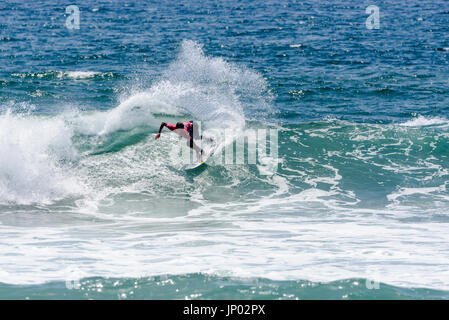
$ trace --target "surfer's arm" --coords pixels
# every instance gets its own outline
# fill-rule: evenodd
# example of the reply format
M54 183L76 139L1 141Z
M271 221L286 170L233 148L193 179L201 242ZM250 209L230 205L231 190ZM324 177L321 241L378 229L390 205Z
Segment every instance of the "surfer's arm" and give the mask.
M155 141L156 140L160 137L161 132L164 127L164 126L168 125L164 122L162 122L160 126L159 130L155 137Z

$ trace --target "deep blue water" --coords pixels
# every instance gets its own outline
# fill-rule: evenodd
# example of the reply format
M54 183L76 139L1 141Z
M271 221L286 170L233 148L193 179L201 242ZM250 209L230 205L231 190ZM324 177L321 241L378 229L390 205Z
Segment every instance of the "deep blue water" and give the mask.
M449 147L449 1L155 1L85 1L76 4L80 11L80 28L71 30L66 27L68 1L1 1L0 6L0 245L0 298L86 298L83 289L67 288L65 281L76 278L98 298L132 298L132 282L138 298L190 298L411 299L448 297ZM259 158L256 164L228 165L213 158L207 167L197 172L185 172L173 150L177 138L165 132L159 141L152 139L161 121L176 122L192 119L202 122L206 130L233 129L236 134L230 142L216 137L224 151L240 135L259 129L277 130L279 160ZM367 6L376 4L380 11L380 29L366 28ZM378 290L368 288L363 282L375 278L381 283ZM161 291L161 283L171 287Z

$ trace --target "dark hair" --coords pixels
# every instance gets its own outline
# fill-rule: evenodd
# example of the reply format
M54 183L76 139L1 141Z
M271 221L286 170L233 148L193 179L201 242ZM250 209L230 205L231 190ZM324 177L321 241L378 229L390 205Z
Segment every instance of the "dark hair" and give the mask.
M181 122L177 122L176 124L176 128L179 129L183 129L184 128L184 124Z

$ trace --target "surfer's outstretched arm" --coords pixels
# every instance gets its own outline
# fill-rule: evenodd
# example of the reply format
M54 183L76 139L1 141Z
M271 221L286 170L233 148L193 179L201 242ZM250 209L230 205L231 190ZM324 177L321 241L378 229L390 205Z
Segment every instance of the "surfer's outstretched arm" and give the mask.
M159 129L159 132L156 134L155 139L156 141L160 136L161 132L164 127L165 125L166 127L166 123L164 122L162 122Z

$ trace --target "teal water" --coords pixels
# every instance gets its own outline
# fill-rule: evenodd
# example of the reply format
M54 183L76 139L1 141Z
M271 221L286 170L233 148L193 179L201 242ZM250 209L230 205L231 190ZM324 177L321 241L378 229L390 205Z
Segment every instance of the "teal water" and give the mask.
M449 2L383 1L376 3L380 10L380 29L368 30L365 25L368 2L352 3L336 0L323 3L315 1L180 1L163 3L88 1L80 6L80 30L66 29L66 2L53 0L42 3L8 1L0 3L0 254L0 299L88 299L447 299L449 294L449 179L449 84L448 80L449 28ZM165 130L159 140L152 139L162 120L173 123L193 119L201 123L204 133L217 139L218 150L203 168L186 173L178 138ZM251 135L262 132L275 133L253 163L249 150L256 145ZM229 149L237 152L241 136L246 137L242 163L225 157Z
M199 274L187 274L179 276L160 276L148 278L129 279L123 278L115 279L93 278L82 279L78 281L58 282L51 282L44 285L1 285L0 290L2 296L11 299L116 299L120 300L131 299L167 299L188 300L211 299L247 299L304 300L317 299L324 300L393 299L397 300L424 299L449 299L448 292L421 288L403 288L379 283L378 288L366 289L367 279L350 279L340 280L328 283L319 283L307 281L276 281L260 278L251 278L247 279L227 277L211 276Z

